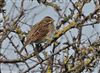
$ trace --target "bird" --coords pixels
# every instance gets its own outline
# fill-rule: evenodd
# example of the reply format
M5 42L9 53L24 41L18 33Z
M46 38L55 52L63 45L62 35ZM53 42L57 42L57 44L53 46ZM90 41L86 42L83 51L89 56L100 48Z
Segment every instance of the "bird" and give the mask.
M38 44L46 42L49 43L54 35L55 31L54 23L54 19L49 16L44 17L40 22L39 22L34 25L29 32L26 37L26 39L24 43L24 46L26 46L31 43L34 43Z

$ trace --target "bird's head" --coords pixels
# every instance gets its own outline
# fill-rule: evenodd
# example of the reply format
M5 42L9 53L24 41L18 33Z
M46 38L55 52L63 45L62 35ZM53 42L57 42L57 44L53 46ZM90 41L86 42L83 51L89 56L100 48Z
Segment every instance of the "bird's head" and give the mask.
M54 19L49 16L47 16L42 20L46 22L46 23L50 23L50 24L54 22Z

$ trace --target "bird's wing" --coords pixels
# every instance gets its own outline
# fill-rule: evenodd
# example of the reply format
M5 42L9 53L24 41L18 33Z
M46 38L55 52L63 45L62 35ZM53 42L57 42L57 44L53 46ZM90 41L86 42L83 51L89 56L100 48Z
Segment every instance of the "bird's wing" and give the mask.
M34 25L31 31L30 31L27 37L25 44L27 45L32 42L35 42L42 39L46 37L47 33L49 32L48 27L45 27L39 24L37 24L34 28ZM46 22L46 24L47 24L47 23ZM37 27L37 25L38 25L38 26Z
M44 37L45 39L45 37L49 31L48 28L45 27L41 27L37 29L37 31L33 33L32 38L33 40L31 41L35 41L33 42L40 40L42 40Z

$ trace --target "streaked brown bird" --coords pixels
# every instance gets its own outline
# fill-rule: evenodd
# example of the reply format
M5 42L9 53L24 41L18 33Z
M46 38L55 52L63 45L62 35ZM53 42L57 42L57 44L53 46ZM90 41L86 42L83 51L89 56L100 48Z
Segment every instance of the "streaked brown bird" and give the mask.
M39 44L43 42L48 42L46 43L50 42L50 41L53 36L55 32L54 22L53 18L52 18L48 16L47 16L44 18L38 23L32 27L27 36L24 44L26 46L31 43L35 43Z
M42 20L38 23L32 27L32 28L28 34L26 39L25 44L26 45L30 44L31 42L36 43L41 43L46 41L50 41L49 40L53 35L55 31L54 25L54 21L51 17L47 16L48 17L43 18L43 20Z

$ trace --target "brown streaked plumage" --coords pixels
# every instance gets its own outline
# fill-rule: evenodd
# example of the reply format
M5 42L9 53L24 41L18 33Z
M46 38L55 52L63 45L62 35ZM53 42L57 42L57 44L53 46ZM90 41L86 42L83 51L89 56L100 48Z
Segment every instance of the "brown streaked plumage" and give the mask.
M48 16L44 18L42 19L44 20L42 20L31 28L30 32L28 34L26 39L25 44L26 45L30 44L31 42L35 43L39 43L43 42L48 41L48 38L51 38L55 30L54 27L54 22L53 24L54 20L50 17Z
M26 51L25 47L26 46L31 43L35 43L39 44L43 42L45 42L49 43L51 38L52 38L53 35L55 31L54 25L54 21L51 17L47 16L44 18L38 23L33 26L29 32L26 38L23 48L19 51L20 53L25 49L25 50L27 54L27 49Z

